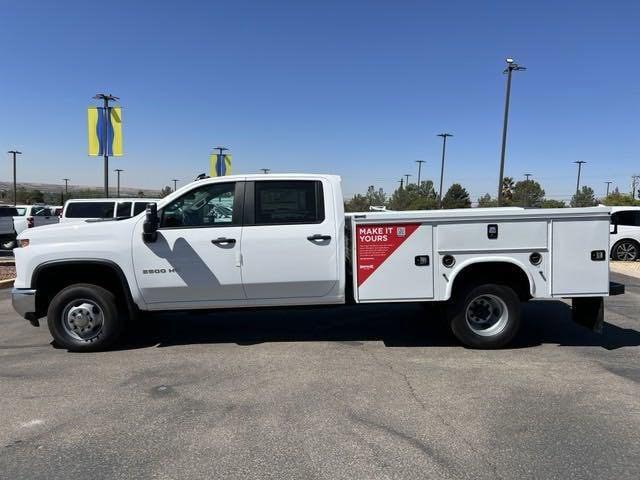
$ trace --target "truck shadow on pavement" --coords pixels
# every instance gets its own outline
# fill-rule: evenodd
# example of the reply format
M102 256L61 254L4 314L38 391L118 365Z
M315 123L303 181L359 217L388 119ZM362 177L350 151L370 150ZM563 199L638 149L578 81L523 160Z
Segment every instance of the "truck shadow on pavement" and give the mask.
M118 349L132 349L152 346L165 347L190 344L233 343L246 346L271 342L293 342L330 341L356 346L365 341L381 341L388 347L428 347L461 346L436 308L429 309L419 304L380 304L298 309L273 309L222 311L213 313L169 313L154 315L138 323ZM611 350L623 347L640 345L640 332L605 322L603 334L596 334L572 322L570 306L560 301L535 301L523 305L522 329L509 348L526 348L546 344L556 344L560 346L596 346Z

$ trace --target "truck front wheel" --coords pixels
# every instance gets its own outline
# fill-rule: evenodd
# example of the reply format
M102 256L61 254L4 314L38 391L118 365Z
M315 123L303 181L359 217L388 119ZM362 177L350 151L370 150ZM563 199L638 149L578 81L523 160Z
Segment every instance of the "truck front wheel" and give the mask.
M48 327L57 345L72 351L83 352L104 350L112 344L120 335L123 325L123 320L118 310L115 296L107 290L99 286L90 284L75 284L65 288L56 294L50 303L47 314Z
M520 324L520 300L517 295L510 287L494 284L486 284L466 289L453 303L449 313L451 329L453 333L464 345L474 348L499 348L508 344L518 331Z

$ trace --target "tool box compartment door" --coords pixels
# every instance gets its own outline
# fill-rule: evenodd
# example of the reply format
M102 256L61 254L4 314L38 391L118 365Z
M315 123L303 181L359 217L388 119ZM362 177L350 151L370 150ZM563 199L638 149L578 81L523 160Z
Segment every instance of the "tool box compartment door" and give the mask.
M356 282L359 301L401 301L420 300L433 298L433 226L417 223L388 223L386 224L355 224L354 241L356 248Z

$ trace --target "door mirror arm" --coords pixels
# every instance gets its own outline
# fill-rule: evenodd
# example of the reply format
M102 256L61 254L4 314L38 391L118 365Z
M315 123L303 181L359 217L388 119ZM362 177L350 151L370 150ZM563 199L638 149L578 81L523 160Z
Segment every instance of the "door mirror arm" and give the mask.
M145 219L143 223L143 239L146 243L155 242L157 238L157 232L159 225L159 220L156 203L148 203L146 209L146 214Z

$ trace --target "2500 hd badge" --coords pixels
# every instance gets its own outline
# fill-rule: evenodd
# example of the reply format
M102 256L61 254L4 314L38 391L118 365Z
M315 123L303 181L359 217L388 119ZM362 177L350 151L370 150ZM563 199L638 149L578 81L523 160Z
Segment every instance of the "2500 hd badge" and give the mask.
M143 269L142 272L144 274L157 274L170 273L174 273L176 272L175 268L170 268L168 269L162 268L158 269Z

